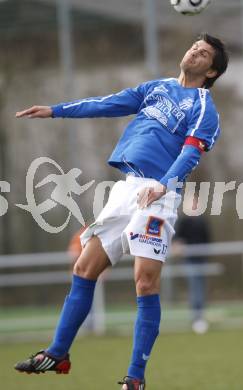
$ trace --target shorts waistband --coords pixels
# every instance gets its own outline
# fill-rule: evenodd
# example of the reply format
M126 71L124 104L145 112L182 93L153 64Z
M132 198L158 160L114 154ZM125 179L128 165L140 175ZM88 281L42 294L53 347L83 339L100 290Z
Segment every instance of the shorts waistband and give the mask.
M153 185L160 183L156 179L150 178L137 177L131 174L127 174L126 178L126 182L129 183L133 183L139 185L145 184L149 186L155 186ZM166 194L168 195L166 196L172 196L180 200L181 200L181 193L176 191L171 190L167 190Z
M143 184L141 183L146 183L150 184L148 183L154 184L158 183L158 181L152 178L146 178L134 176L133 174L127 174L126 178L126 182L132 183Z

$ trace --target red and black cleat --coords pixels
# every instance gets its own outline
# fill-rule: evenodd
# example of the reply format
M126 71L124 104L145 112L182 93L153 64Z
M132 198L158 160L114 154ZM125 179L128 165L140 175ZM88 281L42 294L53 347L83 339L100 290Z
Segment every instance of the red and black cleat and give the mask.
M18 372L24 372L29 374L34 373L38 374L40 373L44 373L47 371L53 371L59 374L68 374L71 367L71 363L69 359L69 355L66 355L66 357L61 359L57 359L51 356L46 352L42 350L33 355L28 359L22 362L17 363L14 367Z
M135 379L127 376L121 381L117 383L123 385L122 389L127 390L145 390L145 380L141 380Z

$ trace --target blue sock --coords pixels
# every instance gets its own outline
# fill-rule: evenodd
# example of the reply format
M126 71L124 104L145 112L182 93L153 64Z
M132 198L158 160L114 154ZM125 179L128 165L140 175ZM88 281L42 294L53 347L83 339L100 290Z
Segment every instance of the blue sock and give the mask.
M91 308L94 292L96 281L85 279L76 275L73 275L73 278L71 290L69 294L66 298L56 330L54 338L52 343L46 351L52 356L58 358L62 357L66 355L77 333L79 328L86 318Z
M138 309L134 332L134 336L133 351L131 362L128 371L128 376L137 379L144 379L144 375L146 364L148 360L154 343L159 333L159 328L161 315L160 298L158 294L153 295L137 297L137 303Z

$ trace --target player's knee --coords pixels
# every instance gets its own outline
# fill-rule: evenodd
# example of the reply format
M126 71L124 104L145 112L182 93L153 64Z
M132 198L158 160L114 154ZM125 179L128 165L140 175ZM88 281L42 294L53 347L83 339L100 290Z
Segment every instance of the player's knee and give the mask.
M89 263L86 261L85 257L82 253L74 265L73 269L73 273L81 277L86 278L90 278L92 270Z
M143 277L139 278L135 281L136 283L136 289L137 295L142 296L153 294L158 291L157 290L156 287L152 280L146 279L148 278L141 278Z
M103 259L103 258L99 256L94 257L96 256L91 257L84 252L86 251L83 251L78 259L74 265L73 269L73 273L83 278L94 280L96 280L99 276L109 265L110 264L107 259Z
M73 269L73 273L81 277L87 278L89 274L89 272L87 268L83 263L79 261L79 258L74 265Z

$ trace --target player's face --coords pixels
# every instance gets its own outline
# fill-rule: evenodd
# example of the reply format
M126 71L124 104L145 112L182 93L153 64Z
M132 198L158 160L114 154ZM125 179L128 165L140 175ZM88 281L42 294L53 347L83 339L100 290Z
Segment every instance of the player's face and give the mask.
M189 73L196 76L214 77L217 72L212 69L212 65L215 53L214 48L206 42L202 40L195 42L192 46L186 53L183 58L180 65L181 69L186 73Z

